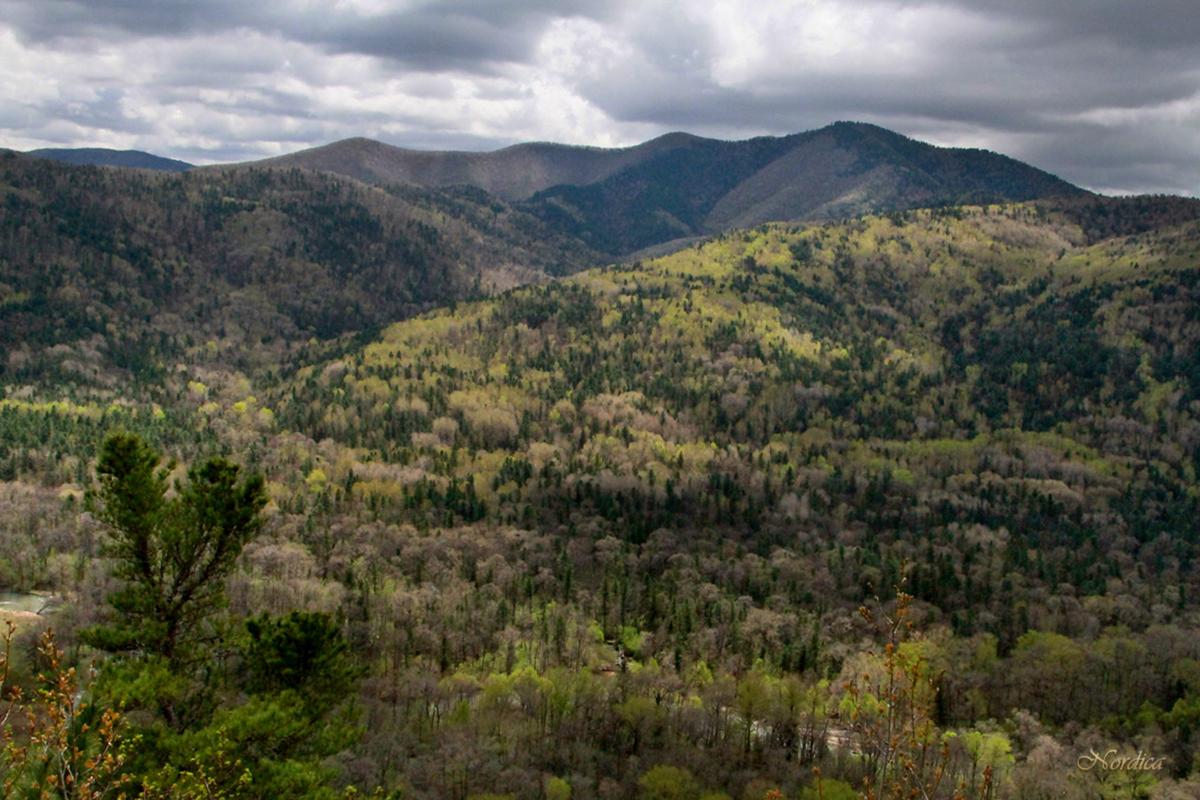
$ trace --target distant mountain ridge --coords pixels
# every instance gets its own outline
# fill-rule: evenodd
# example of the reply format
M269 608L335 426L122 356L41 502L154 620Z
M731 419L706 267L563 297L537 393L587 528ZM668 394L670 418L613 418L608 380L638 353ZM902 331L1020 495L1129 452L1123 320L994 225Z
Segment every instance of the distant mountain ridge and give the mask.
M171 172L186 172L195 166L183 161L169 158L138 150L117 150L105 148L43 148L26 152L30 156L48 159L73 165L87 165L147 169Z
M619 256L669 241L774 221L837 219L865 213L974 202L1003 202L1087 195L1087 191L1020 161L984 150L936 147L866 123L840 122L817 130L785 136L723 141L674 132L632 147L611 149L543 143L520 144L491 152L421 151L402 148L367 139L350 139L246 165L326 171L377 184L409 184L429 188L469 185L514 204L600 252Z
M399 147L363 137L351 138L286 155L240 164L214 165L218 168L236 166L296 167L337 173L368 183L404 183L433 188L467 185L482 189L507 201L522 200L552 186L592 184L676 146L682 141L700 139L687 134L674 133L665 135L636 146L625 148L601 148L541 142L518 144L490 152L417 150Z
M248 162L201 167L139 151L120 151L94 148L34 150L26 155L69 163L181 172L193 169L208 172L245 168L294 169L330 173L372 185L443 191L482 191L503 205L533 219L556 236L567 236L603 258L616 259L669 249L696 238L775 221L820 221L923 207L1090 196L1088 192L1038 168L986 150L937 147L868 123L838 122L813 131L735 141L717 140L680 132L670 133L631 147L607 148L538 142L518 144L488 152L414 150L364 138L352 138L282 156Z

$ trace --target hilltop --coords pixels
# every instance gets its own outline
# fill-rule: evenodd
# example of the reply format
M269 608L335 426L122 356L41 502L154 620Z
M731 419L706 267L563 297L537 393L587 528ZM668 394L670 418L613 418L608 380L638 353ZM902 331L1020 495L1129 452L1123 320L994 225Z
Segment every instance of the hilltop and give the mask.
M365 182L380 184L400 183L426 187L474 186L507 201L526 199L537 192L558 185L584 185L597 182L621 170L640 163L685 141L698 138L672 133L635 147L611 149L544 143L523 143L492 152L430 151L401 148L366 138L352 138L282 156L247 163L256 166L300 168L337 173Z

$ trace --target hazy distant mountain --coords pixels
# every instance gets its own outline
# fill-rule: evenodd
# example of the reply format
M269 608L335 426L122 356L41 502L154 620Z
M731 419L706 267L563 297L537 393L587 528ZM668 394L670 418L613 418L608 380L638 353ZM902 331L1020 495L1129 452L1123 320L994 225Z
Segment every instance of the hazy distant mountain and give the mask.
M136 150L116 150L104 148L45 148L28 151L28 155L75 165L109 166L148 169L172 172L182 172L192 169L194 165L186 162Z
M296 167L337 173L370 183L408 183L426 187L475 186L506 200L521 200L552 186L592 184L696 138L685 134L669 134L634 147L613 149L544 143L523 143L492 152L430 151L407 149L364 138L353 138L283 156L252 162L253 166Z
M982 150L934 147L876 126L859 123L838 123L819 130L787 136L723 142L675 132L631 148L609 149L533 143L482 153L419 151L400 148L365 139L352 139L255 163L261 166L290 166L338 173L372 183L404 183L433 187L467 184L520 204L526 210L602 252L619 255L667 241L779 220L842 218L860 213L973 202L1025 200L1086 193L1050 174L1010 158Z

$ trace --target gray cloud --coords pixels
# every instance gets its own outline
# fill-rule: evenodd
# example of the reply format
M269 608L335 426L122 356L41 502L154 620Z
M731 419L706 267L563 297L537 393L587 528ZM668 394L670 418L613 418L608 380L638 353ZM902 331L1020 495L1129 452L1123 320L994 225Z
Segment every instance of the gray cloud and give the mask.
M1095 0L1084 5L1064 0L736 0L704 6L683 0L604 2L538 0L442 1L343 0L323 5L297 0L0 0L0 64L9 80L0 89L0 145L22 148L52 144L136 147L201 162L268 156L352 135L367 135L410 147L486 149L530 138L606 145L629 144L672 129L725 137L790 133L848 118L869 121L942 144L989 147L1029 161L1082 185L1103 190L1200 193L1200 21L1190 0Z
M0 10L11 27L32 43L62 43L69 40L138 37L184 37L249 29L312 45L332 53L354 53L384 58L400 64L427 69L489 69L491 64L519 62L528 59L548 21L563 16L586 15L599 4L579 2L519 2L515 0L475 3L463 0L392 3L396 10L368 8L364 10L289 0L202 0L154 0L2 0Z
M1137 51L1163 47L1193 50L1200 35L1200 21L1192 0L1156 0L1144 2L1127 2L1123 0L1090 0L1085 8L1073 0L957 0L956 5L1028 22L1033 30L1039 31L1042 39L1051 44L1067 38L1093 38L1107 40Z

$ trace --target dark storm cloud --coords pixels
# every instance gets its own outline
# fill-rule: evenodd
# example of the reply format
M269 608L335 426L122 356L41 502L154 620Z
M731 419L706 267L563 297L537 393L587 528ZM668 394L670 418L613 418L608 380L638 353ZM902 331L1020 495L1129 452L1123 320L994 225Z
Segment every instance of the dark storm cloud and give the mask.
M989 147L1031 162L1088 187L1114 191L1200 192L1200 25L1193 0L932 0L716 0L708 5L679 0L629 2L312 0L0 0L0 60L11 85L0 89L0 144L121 144L204 161L271 155L352 135L367 135L412 147L481 149L529 138L626 145L672 129L728 137L790 133L846 118L870 121L943 144Z
M305 41L327 47L337 52L368 54L424 68L469 68L490 62L520 62L529 58L549 20L562 15L586 14L591 9L604 9L604 3L534 3L500 2L494 3L446 2L370 17L336 17L328 23L310 17L296 33Z
M422 69L487 69L490 64L523 61L529 57L548 21L561 16L593 15L605 5L580 2L428 2L404 4L399 10L370 13L341 8L331 3L311 3L294 0L204 0L200 2L168 0L2 0L0 10L11 25L30 41L47 42L96 37L178 37L250 29L317 46L333 53L353 53L375 56Z
M918 74L905 74L904 64L880 60L871 70L857 70L853 52L805 64L810 70L796 68L790 50L803 48L781 37L767 59L785 66L778 74L765 69L737 87L720 87L706 67L682 69L663 56L679 46L678 29L644 28L635 35L642 61L627 61L590 88L619 118L670 121L665 110L685 105L679 94L719 100L681 109L682 117L699 122L708 113L721 122L733 112L723 104L736 94L748 99L735 110L755 123L753 105L771 113L786 102L798 111L810 108L891 112L922 107L937 117L1024 128L1044 112L1109 107L1142 107L1193 96L1200 88L1196 73L1200 68L1200 15L1183 11L1195 2L1054 2L1050 0L983 0L964 2L915 3L902 0L869 0L852 5L869 8L884 21L906 10L954 10L976 20L970 30L939 32L940 19L931 12L929 28L914 33L926 46L927 62ZM708 59L720 57L715 44L706 42ZM890 33L885 24L877 33L882 39ZM877 42L863 42L868 50Z

